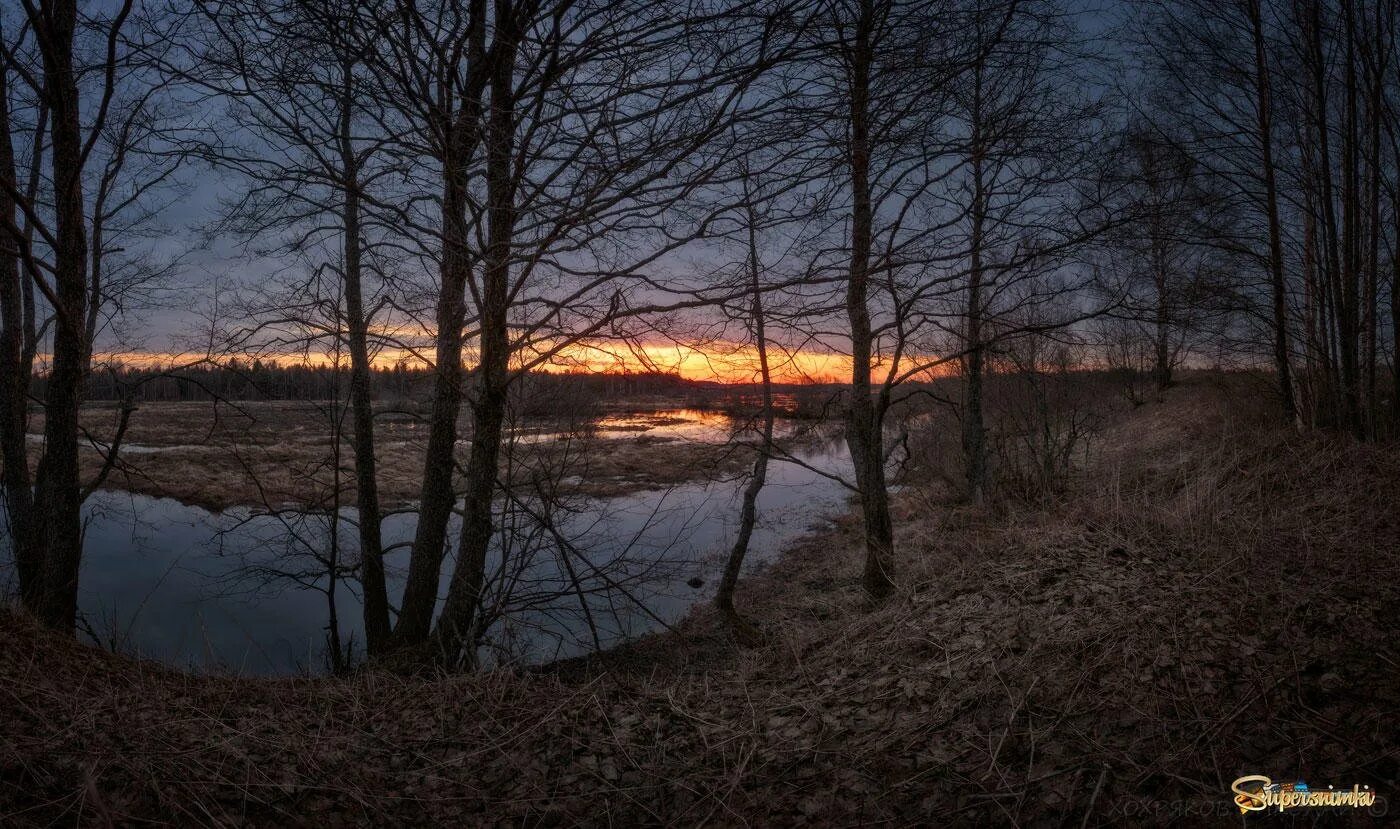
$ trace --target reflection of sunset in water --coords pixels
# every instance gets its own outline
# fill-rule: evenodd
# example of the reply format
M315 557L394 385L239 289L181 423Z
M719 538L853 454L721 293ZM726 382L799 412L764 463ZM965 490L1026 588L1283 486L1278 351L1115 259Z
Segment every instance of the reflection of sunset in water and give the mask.
M596 436L604 438L622 438L641 435L656 439L677 440L692 440L718 443L729 439L734 429L734 423L727 413L692 409L676 409L651 412L628 412L603 416L595 421Z

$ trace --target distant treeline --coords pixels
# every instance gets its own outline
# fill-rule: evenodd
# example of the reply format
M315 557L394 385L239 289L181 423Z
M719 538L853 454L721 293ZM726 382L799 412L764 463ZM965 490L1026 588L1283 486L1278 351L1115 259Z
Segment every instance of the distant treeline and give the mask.
M139 367L117 364L94 371L88 380L85 398L94 401L114 401L128 399L142 402L236 400L327 400L348 395L349 369L301 363L235 359L219 364L210 363L184 367ZM653 396L684 397L716 388L718 384L687 380L678 375L657 372L620 374L533 373L523 385L526 398L556 398L562 394L575 399L602 400ZM431 398L433 369L403 363L372 369L374 396L383 401L406 401ZM35 377L32 394L43 398L46 376ZM472 383L472 374L468 371L467 382Z

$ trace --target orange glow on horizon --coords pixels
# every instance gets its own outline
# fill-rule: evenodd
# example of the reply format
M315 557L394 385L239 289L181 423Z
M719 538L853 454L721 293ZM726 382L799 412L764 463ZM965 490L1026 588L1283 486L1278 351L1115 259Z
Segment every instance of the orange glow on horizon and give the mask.
M707 343L702 346L673 343L633 344L610 342L578 342L563 347L547 361L534 366L533 370L555 373L612 374L660 373L675 374L686 380L741 384L761 382L757 349L751 344ZM94 363L116 363L135 368L169 367L176 368L215 362L226 365L231 359L246 363L255 359L282 364L295 363L322 366L333 364L335 357L326 353L271 352L206 356L191 352L111 351L94 354ZM770 375L776 384L847 383L851 375L850 355L806 349L789 350L776 346L769 346ZM401 363L414 367L426 366L428 362L410 349L381 349L372 359L377 368L390 368ZM516 354L516 367L534 359L528 351ZM348 362L348 355L340 355L342 364Z
M598 374L620 374L650 372L675 374L687 380L742 384L760 382L762 378L758 350L751 344L713 343L697 346L676 343L631 345L588 343L576 343L565 348L539 370L554 372L576 372ZM771 376L774 382L787 384L847 382L850 378L851 362L849 355L805 350L789 351L770 346L768 357Z

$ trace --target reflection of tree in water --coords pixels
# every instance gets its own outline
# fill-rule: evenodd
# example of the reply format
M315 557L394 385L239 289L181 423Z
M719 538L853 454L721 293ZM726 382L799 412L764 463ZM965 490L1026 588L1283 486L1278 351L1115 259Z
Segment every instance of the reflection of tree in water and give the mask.
M587 460L576 439L595 428L587 412L572 423L550 416L554 451L547 453L518 451L533 435L525 416L512 419L496 501L495 532L474 631L475 645L483 661L495 664L538 661L605 647L639 632L668 624L649 607L652 600L694 563L682 545L694 527L697 503L672 504L671 490L648 494L649 505L639 511L629 498L599 499L573 494L568 485ZM263 493L264 506L241 514L217 533L219 554L233 558L234 567L212 578L214 594L250 598L290 590L316 593L326 606L326 667L342 671L364 656L357 615L345 606L347 598L360 603L356 512L352 508L275 507L272 493ZM405 573L394 555L406 548L416 516L411 507L386 516L402 540L385 544L386 565L393 588L402 585ZM449 556L446 573L455 565Z
M138 654L140 642L136 632L146 608L156 602L164 586L177 573L201 573L189 560L198 557L198 550L193 549L174 557L148 580L148 586L128 604L120 595L98 591L80 589L79 606L76 622L78 631L97 646L114 653ZM119 543L128 556L141 557L154 554L158 547L153 541L163 536L176 524L194 529L198 524L189 518L177 519L166 510L141 508L140 504L150 502L150 498L119 491L104 491L101 497L89 497L83 505L83 532L85 540L96 522L106 522L121 528L121 538L106 533L102 540L112 544Z

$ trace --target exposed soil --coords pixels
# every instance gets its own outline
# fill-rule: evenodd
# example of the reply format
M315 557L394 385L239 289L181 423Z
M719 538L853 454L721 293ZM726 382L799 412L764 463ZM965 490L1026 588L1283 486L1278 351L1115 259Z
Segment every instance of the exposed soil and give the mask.
M872 608L856 588L860 556L851 517L805 540L761 576L741 583L740 605L767 639L759 648L738 648L709 612L696 612L676 634L653 636L610 654L534 672L423 679L367 670L349 679L267 680L190 677L53 638L14 613L0 615L0 822L31 824L148 820L186 825L666 824L1240 825L1228 787L1241 774L1377 789L1389 809L1400 785L1400 514L1400 454L1395 446L1360 446L1274 428L1237 394L1197 381L1123 417L1103 434L1079 479L1055 501L980 513L949 502L933 489L905 488L898 503L898 595ZM1363 810L1336 816L1338 823L1373 824Z

